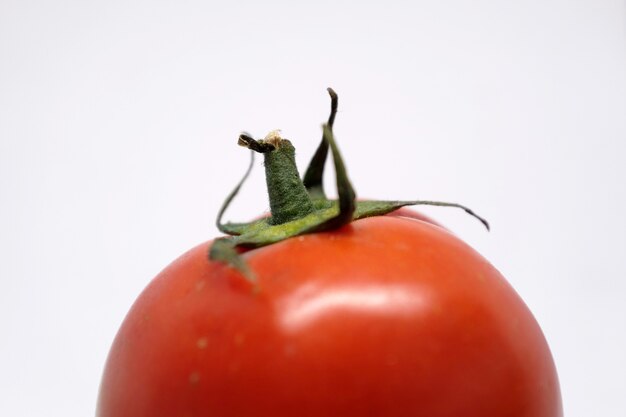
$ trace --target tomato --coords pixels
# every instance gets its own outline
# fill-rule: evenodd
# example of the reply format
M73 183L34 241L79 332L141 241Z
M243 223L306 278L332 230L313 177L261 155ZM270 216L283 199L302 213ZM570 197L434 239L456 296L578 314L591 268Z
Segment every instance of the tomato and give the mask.
M150 283L130 310L115 339L106 364L97 409L98 417L445 417L560 417L562 413L558 381L552 357L540 328L527 307L501 274L473 249L439 226L395 214L357 220L336 230L299 236L247 252L242 256L257 276L256 289L234 268L206 258L210 242L199 245L171 264Z
M552 357L539 326L516 292L486 260L435 221L402 207L418 204L462 209L489 228L488 222L463 204L424 200L358 200L332 132L339 98L331 88L331 112L320 143L303 178L296 169L294 145L275 130L260 140L241 133L238 144L263 155L271 213L248 223L223 223L221 217L251 171L253 158L243 178L225 200L217 216L216 226L227 235L198 246L171 264L149 284L128 313L114 341L105 368L97 408L97 417L542 417L562 417L562 411L558 381ZM327 199L322 181L328 153L333 154L338 199Z

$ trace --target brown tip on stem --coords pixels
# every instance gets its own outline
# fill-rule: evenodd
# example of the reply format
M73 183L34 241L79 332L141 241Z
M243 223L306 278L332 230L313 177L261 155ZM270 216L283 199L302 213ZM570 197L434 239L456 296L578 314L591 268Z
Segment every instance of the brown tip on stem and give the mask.
M238 142L236 143L240 146L248 148L250 145L251 141L255 140L253 139L249 136L246 134L242 134L238 137Z
M273 151L276 148L273 144L262 141L258 141L246 134L240 134L238 141L238 145L259 153L265 153Z

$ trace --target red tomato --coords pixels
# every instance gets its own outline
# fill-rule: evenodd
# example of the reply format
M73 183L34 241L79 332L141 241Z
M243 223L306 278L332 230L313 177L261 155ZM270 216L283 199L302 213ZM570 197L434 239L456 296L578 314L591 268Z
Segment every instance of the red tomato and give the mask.
M446 230L425 222L394 215L358 220L335 231L306 235L245 253L245 259L258 276L258 292L233 268L207 260L208 242L196 247L171 264L150 283L127 315L110 352L101 386L97 415L101 417L385 417L559 417L563 414L554 363L542 332L527 307L498 271L476 252Z

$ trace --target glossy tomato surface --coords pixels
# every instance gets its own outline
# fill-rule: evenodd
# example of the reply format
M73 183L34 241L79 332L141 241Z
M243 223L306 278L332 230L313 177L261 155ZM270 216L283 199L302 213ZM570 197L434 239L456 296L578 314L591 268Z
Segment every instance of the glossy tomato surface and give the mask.
M257 291L230 267L207 260L208 242L196 247L171 264L150 283L130 310L113 344L102 380L97 415L101 417L449 417L558 417L562 415L558 381L551 355L541 330L524 303L496 269L466 244L439 226L406 217L386 216L359 220L336 231L302 236L247 253L244 257L259 277Z

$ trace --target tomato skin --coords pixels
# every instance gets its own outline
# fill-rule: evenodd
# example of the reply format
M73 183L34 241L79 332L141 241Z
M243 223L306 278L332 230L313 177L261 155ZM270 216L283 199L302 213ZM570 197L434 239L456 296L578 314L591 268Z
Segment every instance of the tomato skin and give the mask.
M302 236L246 253L245 258L258 277L258 292L232 268L207 260L208 242L196 247L171 264L150 283L129 311L111 349L102 381L97 413L99 417L189 416L198 417L411 417L415 416L514 417L561 417L562 409L556 372L545 338L527 307L498 271L466 244L444 229L422 221L393 216L362 219L335 231Z

